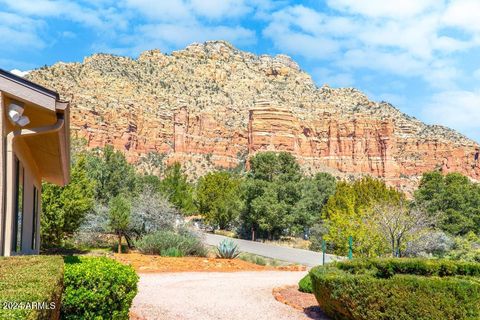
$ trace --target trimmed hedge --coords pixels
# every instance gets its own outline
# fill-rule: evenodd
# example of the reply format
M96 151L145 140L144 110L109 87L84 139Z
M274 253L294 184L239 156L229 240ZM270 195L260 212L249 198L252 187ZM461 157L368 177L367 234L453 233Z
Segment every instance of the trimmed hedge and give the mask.
M440 277L453 276L467 276L480 277L480 263L449 260L442 260L406 258L398 259L393 258L389 259L383 259L355 260L347 261L337 264L338 268L347 272L356 274L357 273L374 272L376 277L381 278L389 278L396 274L406 274L424 276L436 276Z
M312 283L311 279L310 274L308 274L300 280L298 286L299 284L299 291L306 293L313 293Z
M333 319L350 319L359 320L382 319L421 320L480 319L480 282L477 276L478 264L439 260L407 259L375 259L344 262L340 262L323 267L316 267L310 271L313 290L319 304L323 311Z
M73 319L92 319L99 320L103 319L128 320L128 312L133 299L137 292L137 287L138 277L134 270L129 266L124 265L114 260L103 257L83 257L71 256L65 258L65 286L62 303L62 319L72 320Z
M10 319L14 320L27 319L36 319L40 320L47 319L58 319L60 312L60 303L62 294L63 284L64 265L62 257L58 256L19 256L15 257L4 257L0 258L0 319Z

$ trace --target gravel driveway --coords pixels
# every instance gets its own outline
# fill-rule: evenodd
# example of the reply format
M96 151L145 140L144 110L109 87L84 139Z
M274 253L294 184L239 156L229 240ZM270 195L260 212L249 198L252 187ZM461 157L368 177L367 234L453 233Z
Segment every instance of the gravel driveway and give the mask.
M233 320L282 320L286 319L303 320L308 319L305 314L275 300L272 295L272 289L279 286L296 284L307 272L267 271L253 272L215 273L207 272L183 273L162 273L140 274L139 292L135 298L131 311L142 318L149 320L157 319L174 320L208 320L212 319Z

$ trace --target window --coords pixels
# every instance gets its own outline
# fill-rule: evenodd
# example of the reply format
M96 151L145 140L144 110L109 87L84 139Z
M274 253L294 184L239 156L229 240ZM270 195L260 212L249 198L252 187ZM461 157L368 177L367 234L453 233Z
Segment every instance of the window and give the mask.
M38 190L34 185L33 190L33 209L32 230L32 237L31 248L32 250L36 250L37 246L37 227L39 212L39 203Z
M21 163L17 157L16 162L16 187L15 210L14 232L13 236L14 240L12 243L12 251L16 252L20 252L22 249L22 242L23 220L24 196L24 169Z

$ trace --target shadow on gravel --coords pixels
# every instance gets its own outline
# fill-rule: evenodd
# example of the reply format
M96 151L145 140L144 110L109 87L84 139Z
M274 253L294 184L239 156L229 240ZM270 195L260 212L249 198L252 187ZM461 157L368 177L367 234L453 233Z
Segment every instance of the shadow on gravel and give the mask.
M328 318L320 308L319 306L309 306L311 307L304 308L304 312L310 319L317 320L330 320L330 318Z

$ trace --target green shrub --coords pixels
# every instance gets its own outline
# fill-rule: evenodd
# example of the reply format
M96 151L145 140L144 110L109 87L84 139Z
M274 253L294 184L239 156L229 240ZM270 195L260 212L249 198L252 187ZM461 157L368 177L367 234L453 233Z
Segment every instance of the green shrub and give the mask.
M311 278L309 274L308 274L300 280L298 286L299 284L299 291L306 293L313 293L312 283Z
M63 287L63 276L64 268L63 259L59 256L19 256L17 257L0 258L0 319L54 319L59 315L61 298ZM32 303L42 304L43 309L37 308L32 308ZM23 308L9 309L5 308L19 306Z
M93 319L97 320L106 319L113 319L117 320L128 319L128 312L133 299L137 292L137 287L138 277L133 269L129 266L125 266L114 260L103 257L71 257L65 257L65 275L64 282L65 288L62 301L62 319Z
M267 263L266 259L260 256L256 256L255 259L254 263L258 265L265 266L267 265Z
M217 247L217 256L218 258L227 259L233 259L237 257L240 253L238 249L238 245L233 242L234 241L227 239L223 239Z
M310 271L313 291L322 310L334 319L352 319L356 320L379 319L398 319L407 320L421 319L425 320L472 319L480 319L480 282L477 276L477 265L468 263L440 260L404 259L374 259L343 262L337 263L323 267L316 267Z
M165 255L170 256L166 253L172 253L174 249L178 256L206 256L207 250L199 238L191 233L185 232L176 233L176 232L163 230L165 231L159 231L146 235L134 243L136 247L140 252L147 254Z
M172 257L181 257L183 256L181 251L179 249L175 248L169 248L165 250L162 250L161 255L161 256Z

